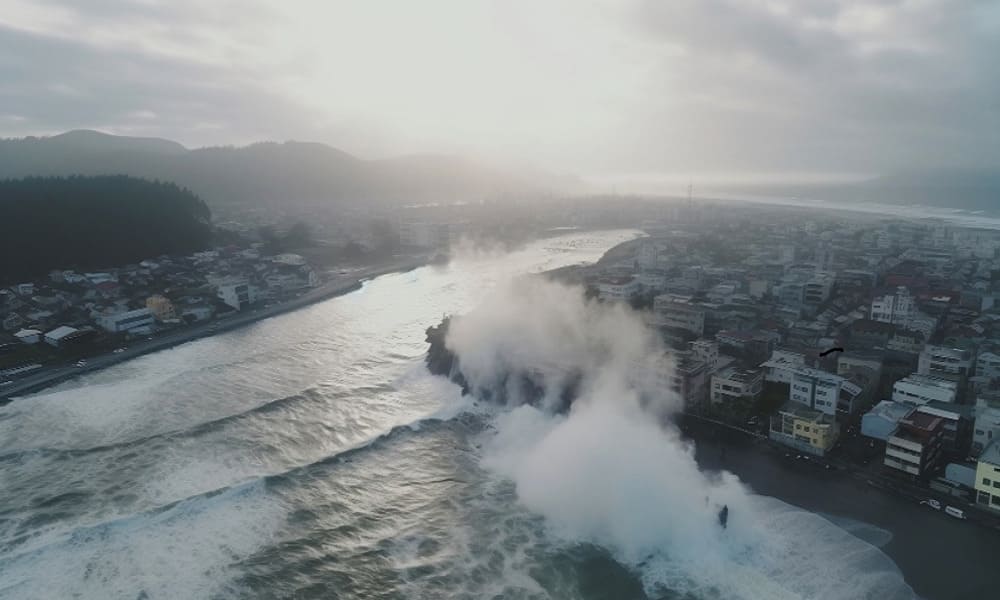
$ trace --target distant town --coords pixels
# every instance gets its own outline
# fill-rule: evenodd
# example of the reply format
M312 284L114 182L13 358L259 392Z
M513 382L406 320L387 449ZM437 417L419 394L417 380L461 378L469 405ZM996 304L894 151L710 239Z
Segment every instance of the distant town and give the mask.
M860 214L742 207L716 210L697 204L676 203L642 224L649 236L613 249L599 264L574 272L592 295L608 302L627 302L639 311L671 349L675 367L665 384L682 397L687 415L746 432L784 451L789 460L810 461L820 468L852 469L871 484L907 493L916 500L959 519L978 518L995 527L1000 510L1000 259L1000 231L960 228L938 220L907 221Z

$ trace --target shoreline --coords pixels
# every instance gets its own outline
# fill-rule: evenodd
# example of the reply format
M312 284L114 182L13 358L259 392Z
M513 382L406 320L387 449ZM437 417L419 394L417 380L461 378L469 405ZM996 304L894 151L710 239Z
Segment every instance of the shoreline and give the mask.
M709 472L730 471L755 493L773 497L833 521L845 518L875 526L891 533L892 538L879 548L894 562L905 580L922 599L957 599L990 597L996 583L995 557L1000 555L1000 538L996 531L967 521L960 521L908 499L892 490L869 484L850 471L823 469L813 461L799 461L767 446L730 430L682 417L678 422L685 439L693 443L696 459L701 469ZM961 548L961 552L936 552L935 548Z
M387 274L407 272L429 264L430 256L418 256L391 264L364 268L355 273L335 277L325 283L298 296L268 307L252 308L162 334L151 339L143 339L130 344L121 354L107 353L88 358L86 367L76 367L72 365L45 367L40 371L22 378L0 391L0 406L85 374L96 371L149 354L203 338L213 336L353 292L362 287L365 281Z

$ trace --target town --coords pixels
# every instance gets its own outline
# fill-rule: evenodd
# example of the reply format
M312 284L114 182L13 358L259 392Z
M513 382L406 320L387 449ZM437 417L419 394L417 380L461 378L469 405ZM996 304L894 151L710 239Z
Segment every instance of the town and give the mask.
M677 203L642 224L648 236L614 249L598 264L577 274L602 301L631 303L662 336L675 362L668 384L683 400L686 414L747 431L778 446L793 460L811 461L820 468L847 468L884 487L909 491L914 498L960 519L972 511L992 524L1000 511L1000 309L996 303L1000 265L997 255L1000 232L955 226L935 219L908 220L858 213L808 211L792 207L756 209Z

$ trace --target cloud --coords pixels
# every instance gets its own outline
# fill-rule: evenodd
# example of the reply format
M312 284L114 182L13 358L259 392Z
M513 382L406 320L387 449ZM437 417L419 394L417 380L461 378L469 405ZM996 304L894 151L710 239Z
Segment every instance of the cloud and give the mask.
M984 0L591 0L511 1L459 0L282 3L257 0L217 2L9 0L0 16L0 96L5 112L25 119L3 121L5 135L50 132L75 127L100 127L119 132L171 137L190 145L246 142L257 138L318 140L370 155L426 151L467 153L489 158L515 159L582 173L745 171L875 171L924 166L993 166L1000 160L1000 81L993 73L1000 50L1000 5Z

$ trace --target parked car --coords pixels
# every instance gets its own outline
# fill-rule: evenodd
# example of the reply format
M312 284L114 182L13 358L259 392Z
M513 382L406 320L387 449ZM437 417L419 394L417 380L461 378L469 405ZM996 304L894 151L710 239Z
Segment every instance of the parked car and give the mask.
M966 517L963 510L948 505L945 509L945 513L952 517L963 520L967 518Z

